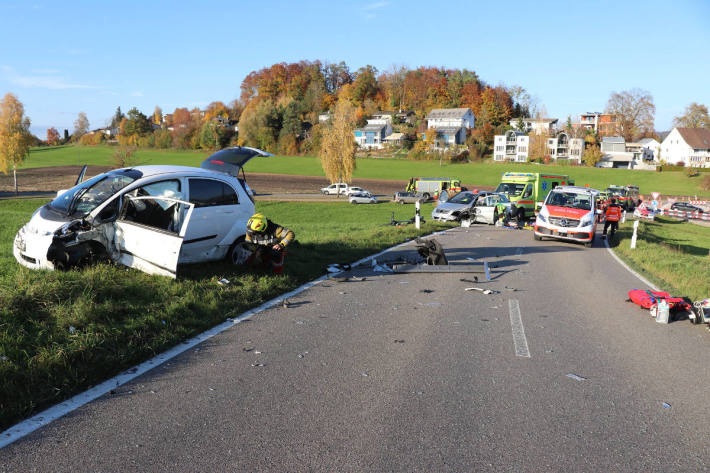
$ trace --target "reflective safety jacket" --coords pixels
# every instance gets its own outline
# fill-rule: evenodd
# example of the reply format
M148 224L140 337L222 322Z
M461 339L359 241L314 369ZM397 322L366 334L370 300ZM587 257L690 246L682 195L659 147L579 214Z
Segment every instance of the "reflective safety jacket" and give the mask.
M272 246L276 244L286 247L290 242L294 240L295 236L293 231L287 228L282 227L267 219L267 226L264 232L256 232L248 229L245 237L245 241L254 245L265 246Z
M619 221L621 218L621 207L616 204L610 204L606 210L606 217L607 221Z

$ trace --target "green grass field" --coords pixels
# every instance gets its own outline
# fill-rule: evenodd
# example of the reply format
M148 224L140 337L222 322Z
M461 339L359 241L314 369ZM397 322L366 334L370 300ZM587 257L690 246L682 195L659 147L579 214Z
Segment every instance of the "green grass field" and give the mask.
M101 264L65 272L33 271L18 265L11 254L14 235L44 199L0 200L0 406L0 430L31 414L69 397L248 309L324 274L327 264L349 263L415 236L445 228L450 225L427 222L419 232L412 226L398 228L387 225L393 211L397 220L410 219L414 207L386 204L354 206L346 203L295 203L261 202L256 207L275 221L294 230L299 243L289 249L284 276L276 276L257 270L248 271L225 263L182 266L177 280L154 276L113 264ZM228 287L216 284L223 277L233 282ZM430 214L432 204L424 204L423 215Z
M508 171L557 173L570 175L578 185L588 184L592 188L605 189L609 184L624 185L638 185L642 194L657 192L666 195L677 195L710 197L710 191L701 190L699 186L704 174L689 179L683 172L655 172L614 169L526 164L476 163L464 164L446 164L440 167L438 161L414 161L399 159L358 158L354 178L363 178L401 180L403 184L412 176L433 177L453 177L461 179L466 186L484 185L493 186L499 184L501 174ZM33 149L23 168L80 164L111 165L111 155L115 148L108 146L64 146L60 147ZM255 158L247 164L246 171L251 172L319 176L324 175L318 159L314 157L275 156L270 158ZM197 166L211 153L203 151L138 150L134 157L139 164L167 164Z
M690 297L693 301L710 297L710 228L659 216L655 221L641 221L638 228L636 249L630 249L630 243L633 230L633 222L629 221L621 225L617 235L617 241L612 245L616 253L632 267L663 290L677 297Z

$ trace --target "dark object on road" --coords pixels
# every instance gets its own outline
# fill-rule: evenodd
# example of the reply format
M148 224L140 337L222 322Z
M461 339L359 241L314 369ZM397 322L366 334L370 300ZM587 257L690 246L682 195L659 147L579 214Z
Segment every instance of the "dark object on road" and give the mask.
M423 240L418 237L415 241L417 246L418 253L426 260L426 264L431 265L448 265L448 261L445 256L443 248L439 242L435 239Z
M391 216L391 220L389 224L386 225L397 226L402 226L412 224L416 223L415 222L415 217L412 217L412 218L408 220L398 221L394 219L394 212L392 212ZM420 217L420 223L422 224L426 223L424 219L425 218Z

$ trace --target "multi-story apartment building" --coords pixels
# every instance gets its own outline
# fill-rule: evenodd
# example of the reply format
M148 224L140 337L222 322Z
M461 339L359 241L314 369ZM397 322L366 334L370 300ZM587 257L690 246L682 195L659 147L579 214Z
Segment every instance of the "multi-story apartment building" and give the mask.
M371 148L380 149L384 147L386 138L393 133L392 124L392 116L384 114L367 120L367 126L354 130L354 134L355 140L359 147L364 148Z
M494 138L494 161L503 161L526 162L529 158L531 136L525 134L521 132L510 130L504 135L496 135ZM584 140L579 138L572 138L566 133L562 132L550 137L545 138L546 151L546 155L555 160L568 160L580 163L584 148Z
M527 134L517 131L510 130L503 135L496 135L494 138L494 161L503 161L526 162L528 159L528 153L530 138Z
M602 137L607 136L615 136L619 134L619 126L612 114L605 114L598 112L588 112L584 114L581 114L579 123L574 125L593 131Z
M554 118L514 118L509 121L509 125L515 130L519 131L519 123L522 122L524 128L523 132L527 134L533 132L538 135L543 134L554 135L557 130L558 119Z

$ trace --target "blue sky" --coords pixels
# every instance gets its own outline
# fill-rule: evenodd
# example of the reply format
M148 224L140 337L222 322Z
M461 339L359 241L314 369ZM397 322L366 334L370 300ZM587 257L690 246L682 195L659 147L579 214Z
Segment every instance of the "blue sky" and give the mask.
M396 64L414 68L421 65L475 70L488 84L522 85L546 107L548 114L563 121L587 111L603 111L611 92L639 87L652 93L656 106L656 130L669 130L673 118L693 101L710 105L710 1L550 1L546 2L412 1L385 0L363 1L191 1L57 2L0 0L0 94L13 91L23 103L36 133L44 139L47 126L71 129L79 111L86 112L92 128L104 125L119 105L124 112L135 106L148 115L158 104L166 113L179 106L202 107L217 99L227 103L239 95L241 81L249 72L276 63L302 60L345 61L353 71L369 63L383 71Z

